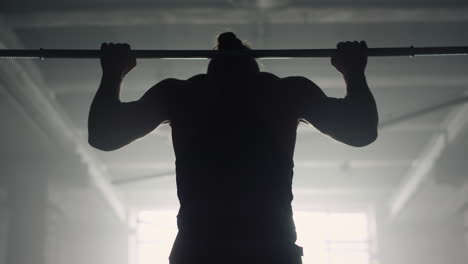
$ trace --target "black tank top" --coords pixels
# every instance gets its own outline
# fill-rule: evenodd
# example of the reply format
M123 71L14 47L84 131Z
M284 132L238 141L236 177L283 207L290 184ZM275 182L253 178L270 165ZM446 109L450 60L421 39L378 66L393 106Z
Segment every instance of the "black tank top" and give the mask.
M220 80L208 75L197 75L170 92L170 104L169 111L176 161L177 192L181 205L178 216L179 234L183 234L184 239L192 241L280 241L293 242L297 239L292 215L291 202L293 198L291 187L293 175L293 156L298 118L293 99L287 94L287 87L282 87L281 79L269 73L256 73L239 77Z

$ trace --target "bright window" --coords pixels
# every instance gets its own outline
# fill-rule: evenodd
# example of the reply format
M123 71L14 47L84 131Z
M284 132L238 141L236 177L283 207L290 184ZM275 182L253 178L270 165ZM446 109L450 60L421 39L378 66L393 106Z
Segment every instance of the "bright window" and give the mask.
M304 251L303 264L370 264L370 243L369 222L368 215L362 212L350 213L328 212L303 212L299 211L294 213L298 238L297 244L304 247ZM137 243L137 264L168 263L168 257L174 240L177 233L176 218L177 211L141 211L138 216Z
M158 263L165 264L169 263L168 259L173 243L178 231L176 221L177 211L141 211L138 216L136 258L137 256L137 264L153 264Z
M362 212L356 213L315 212L295 212L294 215L298 237L297 244L304 247L303 264L370 264L370 239L368 215Z

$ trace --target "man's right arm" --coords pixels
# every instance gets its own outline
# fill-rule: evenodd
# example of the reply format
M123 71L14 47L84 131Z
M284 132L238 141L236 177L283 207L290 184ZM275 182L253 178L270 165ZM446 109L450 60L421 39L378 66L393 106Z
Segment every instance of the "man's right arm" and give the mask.
M171 79L167 79L162 81L151 88L138 100L130 102L120 102L104 90L118 84L117 80L106 80L104 76L101 85L91 105L88 121L88 142L94 147L101 150L108 151L114 150L122 147L148 134L158 126L163 123L169 121L168 104L168 91L178 84L179 80ZM105 86L108 81L110 86Z

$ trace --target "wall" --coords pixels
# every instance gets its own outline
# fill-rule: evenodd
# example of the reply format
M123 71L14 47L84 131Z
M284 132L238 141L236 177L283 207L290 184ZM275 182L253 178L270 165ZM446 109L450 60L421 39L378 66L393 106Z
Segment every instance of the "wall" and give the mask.
M60 145L49 136L44 134L13 105L0 95L0 116L2 123L0 142L2 146L0 153L0 263L17 264L101 264L105 263L120 264L127 264L127 242L128 230L126 224L117 218L94 185L90 182L87 169L76 154Z
M414 221L397 222L391 221L384 217L379 220L378 241L380 263L387 264L391 264L395 263L402 264L443 264L447 263L454 264L464 264L468 263L468 252L465 241L466 228L463 224L463 216L456 214L439 219L418 219Z

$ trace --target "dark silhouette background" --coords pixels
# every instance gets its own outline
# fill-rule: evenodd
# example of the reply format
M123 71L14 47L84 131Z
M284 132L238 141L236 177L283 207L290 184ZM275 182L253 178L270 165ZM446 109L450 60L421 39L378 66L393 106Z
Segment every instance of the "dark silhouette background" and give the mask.
M179 230L170 258L171 263L179 264L194 263L269 263L294 264L301 263L301 248L295 245L296 235L291 204L292 199L293 159L297 126L300 121L309 123L325 134L348 145L359 147L369 144L376 139L378 118L375 101L369 89L364 75L367 59L365 42L342 42L337 45L338 50L331 63L343 74L347 88L347 96L341 99L327 97L317 85L303 77L280 78L270 73L261 72L255 60L249 57L212 59L205 74L196 75L187 80L167 79L155 85L139 101L124 103L119 101L119 90L122 79L137 64L127 44L103 44L101 60L104 76L91 106L89 118L89 143L99 149L109 151L119 148L147 134L161 124L167 122L171 125L176 162L177 191L181 206L177 219ZM227 32L218 36L218 50L249 49L233 33Z

